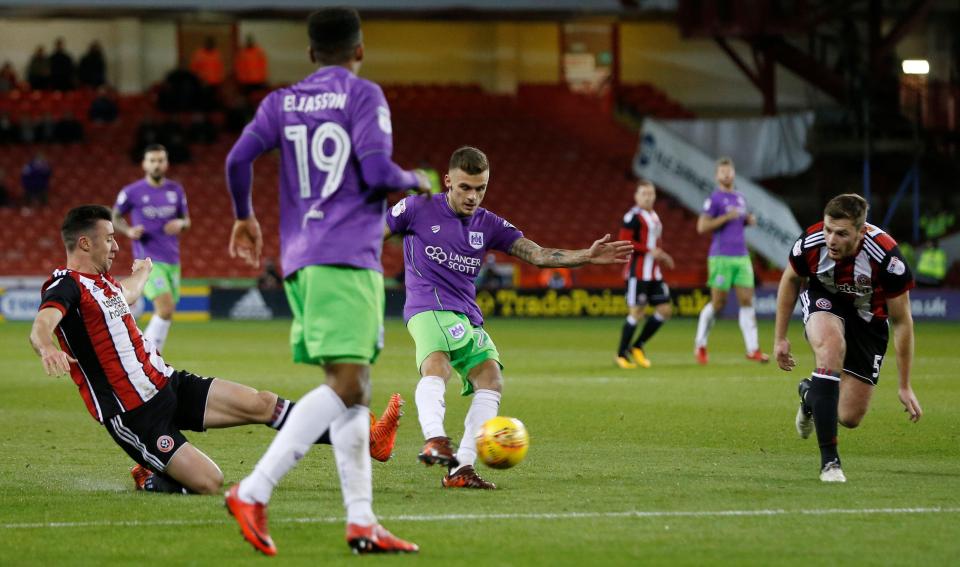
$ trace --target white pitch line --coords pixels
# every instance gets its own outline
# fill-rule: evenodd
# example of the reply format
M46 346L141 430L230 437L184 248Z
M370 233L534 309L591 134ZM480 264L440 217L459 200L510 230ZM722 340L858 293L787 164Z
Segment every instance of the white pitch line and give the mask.
M960 507L919 507L913 508L816 509L806 510L768 509L752 510L678 511L571 512L541 513L448 514L444 515L398 515L380 517L384 521L441 522L464 520L552 520L606 518L652 518L755 517L788 516L865 515L926 514L947 514L960 513ZM38 529L61 528L183 526L201 526L233 523L227 518L220 520L154 520L16 523L0 524L0 529ZM345 521L343 516L276 518L271 520L271 524L286 524L339 523Z

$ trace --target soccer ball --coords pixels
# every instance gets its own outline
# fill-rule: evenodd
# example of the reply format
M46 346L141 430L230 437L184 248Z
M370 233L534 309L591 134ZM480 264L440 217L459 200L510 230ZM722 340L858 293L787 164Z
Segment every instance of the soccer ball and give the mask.
M520 420L514 418L498 416L486 421L476 434L476 443L478 456L483 463L491 468L502 469L510 468L522 462L527 453L529 445L529 438L526 428Z

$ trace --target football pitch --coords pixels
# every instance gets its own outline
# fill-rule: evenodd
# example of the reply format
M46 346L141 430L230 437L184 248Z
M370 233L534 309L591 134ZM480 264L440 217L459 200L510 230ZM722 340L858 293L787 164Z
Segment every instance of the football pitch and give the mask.
M670 321L648 347L653 368L623 371L611 364L621 320L490 320L487 327L502 353L506 380L501 414L523 419L532 437L528 459L514 470L478 470L499 487L490 493L441 489L441 471L415 462L422 440L412 401L416 377L412 342L399 320L387 321L387 346L374 370L374 411L379 412L391 392L400 391L408 401L393 460L374 464L374 508L389 530L422 546L419 556L352 558L344 540L343 510L330 447L318 445L279 486L270 507L270 529L280 553L272 560L254 553L226 513L221 498L135 493L128 469L133 463L88 414L69 377L48 378L28 344L28 323L1 323L0 444L0 565L258 564L601 565L831 564L946 565L960 558L960 325L917 323L914 387L925 413L919 424L910 424L897 399L897 373L891 345L871 410L858 430L840 430L840 448L848 483L826 486L817 479L819 459L815 439L799 440L794 430L797 382L814 364L796 322L791 330L799 370L791 373L745 361L737 321L718 321L711 337L711 364L699 368L692 359L693 320ZM165 357L176 368L226 378L296 399L317 383L318 371L289 362L286 322L175 323ZM186 434L221 466L229 484L250 472L275 433L264 425ZM447 432L459 442L467 403L452 380L447 395ZM761 322L762 345L769 350L773 325Z

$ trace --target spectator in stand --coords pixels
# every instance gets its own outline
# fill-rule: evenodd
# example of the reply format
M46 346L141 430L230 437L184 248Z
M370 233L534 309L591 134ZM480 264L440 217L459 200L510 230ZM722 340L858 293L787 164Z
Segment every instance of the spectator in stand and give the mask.
M199 110L204 106L202 101L203 95L200 79L186 67L180 65L166 76L158 97L158 108L164 112L175 112ZM140 156L136 160L140 162Z
M18 78L15 70L11 62L9 60L4 63L3 68L0 68L0 93L5 93L17 88L18 84Z
M209 86L217 87L223 83L225 75L223 61L220 53L216 45L216 41L212 36L208 36L205 40L203 47L195 51L191 58L190 69L204 83Z
M956 219L956 215L950 211L949 205L944 204L935 206L932 210L928 209L920 218L920 225L928 239L937 239L948 233L955 223Z
M50 73L50 85L53 90L67 91L73 89L75 85L75 75L76 71L75 64L71 55L66 52L63 38L58 38L55 43L55 48L49 59Z
M434 194L440 193L443 186L439 172L431 165L430 161L426 156L420 160L419 169L424 172L431 184L431 192Z
M0 169L0 208L5 208L11 206L14 204L8 188L6 174L5 170Z
M56 122L54 130L54 140L59 143L74 143L82 141L84 136L83 126L73 113L74 112L68 110L63 115L60 120Z
M245 46L236 53L234 65L237 82L246 93L266 87L268 78L268 62L264 51L255 41L252 35L247 35Z
M146 147L150 145L159 144L163 145L160 140L160 130L153 116L147 115L141 122L138 127L134 143L130 150L130 156L132 161L136 163L140 163Z
M44 90L50 87L51 68L49 59L46 54L44 47L42 45L37 47L28 64L27 71L27 80L32 90Z
M547 268L540 271L539 282L541 287L554 290L559 290L571 288L573 282L571 270L568 268Z
M46 111L41 118L35 123L34 130L34 141L41 143L51 143L56 141L56 123L51 113Z
M17 124L13 123L8 114L5 112L0 115L0 144L11 144L21 142L20 128Z
M31 161L24 165L21 172L21 182L23 189L25 205L30 206L35 204L46 205L48 198L49 186L49 182L52 171L50 166L41 152L37 152Z
M170 164L178 164L191 161L192 155L185 139L182 129L177 128L175 129L171 128L165 137Z
M118 107L112 92L109 87L105 85L101 85L97 90L97 96L92 101L88 112L88 116L91 121L98 123L110 123L117 119L118 113Z
M925 287L938 287L942 285L947 273L948 263L945 251L939 247L939 242L937 238L931 238L920 252L917 264L916 277L916 282L918 286Z
M30 144L36 141L36 134L37 128L35 123L31 117L27 115L22 116L18 126L15 127L19 130L19 141L26 144Z
M102 48L99 42L95 40L89 46L87 51L81 58L78 65L77 74L80 85L87 86L95 89L104 85L106 81L105 74L106 74L105 63Z
M227 82L221 89L221 98L224 104L224 120L223 124L226 131L232 133L238 133L252 120L255 110L250 104L248 98L241 93L238 86L231 82Z
M215 125L206 114L197 112L192 115L191 122L186 133L187 142L194 143L211 144L216 142L218 136L218 132Z

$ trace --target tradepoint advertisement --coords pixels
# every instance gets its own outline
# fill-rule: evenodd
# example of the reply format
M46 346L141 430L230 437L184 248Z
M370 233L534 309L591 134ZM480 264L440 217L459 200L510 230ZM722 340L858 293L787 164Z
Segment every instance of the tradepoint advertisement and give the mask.
M477 302L485 317L534 318L624 317L628 311L623 289L500 289L477 291ZM180 320L204 321L209 319L262 320L291 318L291 313L283 290L260 290L256 288L225 288L201 286L186 286L174 318ZM918 289L911 290L911 306L914 319L925 321L960 321L960 289ZM0 286L0 321L28 321L34 318L40 303L39 286ZM675 316L696 317L709 299L709 289L670 289ZM776 288L758 288L755 292L755 306L757 318L774 319L776 308ZM388 289L386 295L386 316L402 317L404 298L403 289ZM737 315L737 301L730 297L720 317L735 319ZM149 315L149 303L144 314L142 309L134 312L138 315ZM797 307L793 313L800 314Z

